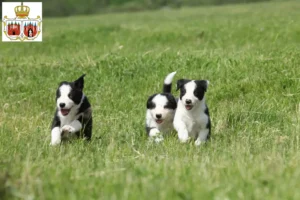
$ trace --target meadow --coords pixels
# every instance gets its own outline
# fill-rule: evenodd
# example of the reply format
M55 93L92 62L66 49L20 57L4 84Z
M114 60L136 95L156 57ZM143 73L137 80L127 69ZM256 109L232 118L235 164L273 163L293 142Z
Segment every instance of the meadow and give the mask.
M43 19L43 43L0 43L0 199L53 200L112 199L181 199L185 200L200 199L228 200L235 199L300 199L300 145L299 141L300 125L300 1L261 3L159 10L153 11ZM166 138L160 145L147 141L144 127L147 96L161 91L164 77L171 71L177 71L173 85L173 95L178 96L175 86L176 80L182 78L210 80L206 98L212 118L212 140L205 145L196 148L193 143L180 144L175 134ZM60 81L73 81L84 73L88 74L85 78L85 93L92 103L94 123L92 141L88 144L80 140L55 147L50 146L50 126L55 107L55 91Z

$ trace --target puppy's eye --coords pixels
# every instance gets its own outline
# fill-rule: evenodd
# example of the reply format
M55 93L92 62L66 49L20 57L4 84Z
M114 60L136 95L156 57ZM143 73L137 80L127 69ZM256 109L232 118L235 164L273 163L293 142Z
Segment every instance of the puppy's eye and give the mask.
M73 97L72 94L70 94L67 96L71 99Z

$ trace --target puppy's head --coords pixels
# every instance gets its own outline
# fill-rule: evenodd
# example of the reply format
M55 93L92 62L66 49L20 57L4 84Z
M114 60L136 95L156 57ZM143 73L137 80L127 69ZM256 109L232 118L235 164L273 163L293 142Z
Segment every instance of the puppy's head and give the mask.
M192 110L194 106L195 106L200 102L203 100L205 93L207 90L207 86L208 88L209 81L205 80L195 80L181 79L177 81L177 90L181 89L180 90L180 98L181 102L182 102L187 110Z
M147 109L148 109L150 113L152 118L156 121L157 124L161 124L165 122L163 121L170 119L174 117L174 114L177 107L177 103L176 100L173 95L172 95L168 93L163 93L159 94L155 94L149 97L147 103Z
M65 81L61 82L57 90L56 95L56 102L58 110L63 116L67 116L72 108L77 105L81 103L82 98L83 94L84 80L84 76L86 75L82 75L82 76L73 82L67 82Z

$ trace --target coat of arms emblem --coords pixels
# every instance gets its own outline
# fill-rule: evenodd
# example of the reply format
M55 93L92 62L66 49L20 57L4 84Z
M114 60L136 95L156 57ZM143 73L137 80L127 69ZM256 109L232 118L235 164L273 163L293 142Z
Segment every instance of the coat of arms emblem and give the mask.
M2 24L3 22L2 31L2 41L28 42L33 41L42 41L42 3L40 2L17 3L13 2L3 2L2 7L3 8L2 13L3 17ZM13 12L15 16L12 16ZM34 16L36 18L30 18Z

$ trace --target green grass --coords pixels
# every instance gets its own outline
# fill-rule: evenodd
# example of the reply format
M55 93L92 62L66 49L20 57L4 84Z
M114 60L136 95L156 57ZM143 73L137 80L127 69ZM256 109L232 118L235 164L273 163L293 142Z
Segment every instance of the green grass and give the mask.
M300 1L295 1L196 8L186 8L175 11L167 10L129 14L114 14L44 19L43 43L0 43L0 194L2 198L13 199L59 200L76 199L212 199L216 200L231 199L300 199L300 145L299 141L300 125ZM179 78L206 79L210 81L207 98L212 120L212 140L206 145L198 148L192 144L180 144L175 136L166 138L165 142L158 145L148 142L144 129L146 99L149 95L161 91L163 79L169 72L178 70L174 82ZM93 109L94 122L92 143L87 144L80 140L57 147L50 147L50 126L55 106L55 90L61 80L72 81L86 72L85 93L90 99Z

